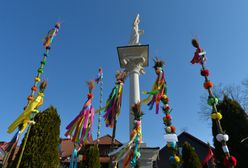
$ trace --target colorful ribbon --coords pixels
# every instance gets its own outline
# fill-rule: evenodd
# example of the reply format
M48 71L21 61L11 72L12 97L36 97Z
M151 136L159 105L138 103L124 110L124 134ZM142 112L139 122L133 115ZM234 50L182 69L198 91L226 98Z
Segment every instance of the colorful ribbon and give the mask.
M60 27L60 23L58 23L60 22L56 23L55 27L49 31L47 35L43 38L43 46L46 48L51 46L51 42L52 43L54 38L58 33Z
M134 116L134 128L130 135L130 141L126 144L122 146L116 150L110 153L109 152L109 156L116 156L116 157L114 161L117 164L120 160L124 159L124 168L128 167L129 163L130 164L134 167L137 165L137 161L140 157L141 156L140 151L140 145L142 141L141 120L141 118L143 114L140 109L141 105L141 103L136 103L132 108L132 109Z
M154 61L157 63L154 67L157 75L157 78L154 84L153 83L152 91L146 92L148 91L142 92L145 94L149 94L149 96L142 102L148 105L150 110L153 108L154 104L156 105L156 114L158 114L159 110L159 104L162 99L162 96L167 93L166 87L166 83L164 75L164 72L162 68L163 64L164 64L163 61L159 62L158 61L157 57Z
M124 162L124 168L128 167L129 163L134 167L136 166L137 162L137 161L140 157L141 156L140 151L140 145L142 141L141 125L141 121L140 120L136 120L134 121L135 123L135 127L131 134L131 138L133 142L133 144L130 150L131 151L127 151L128 153L125 158L123 162Z
M78 151L77 150L75 146L72 152L72 155L71 155L69 168L77 168L77 155Z
M89 139L93 123L94 119L94 109L91 103L93 98L93 96L92 91L94 87L94 81L90 81L89 83L88 81L89 91L89 92L87 96L88 99L87 100L79 114L71 121L67 127L66 126L67 131L65 134L65 136L70 136L73 142L82 144L87 143L88 139Z
M103 117L104 117L105 121L107 127L113 128L114 126L114 121L117 120L118 116L119 116L121 107L122 95L123 86L126 76L126 72L120 71L119 70L116 74L116 84L114 88L112 90L109 96L105 106L102 108L96 111L98 111L98 112L104 109L105 113Z
M155 65L153 67L157 75L157 79L153 85L152 91L148 92L144 92L147 94L150 94L143 102L147 104L149 107L149 109L152 109L154 104L156 104L156 114L158 114L159 110L159 106L160 100L163 104L163 105L162 109L165 115L163 118L163 122L165 126L166 136L165 134L165 139L167 143L167 148L169 148L171 152L171 156L169 160L171 161L171 163L174 167L178 167L180 163L180 159L178 155L177 146L177 141L176 129L172 124L171 119L172 121L172 118L170 114L172 111L168 103L169 99L167 95L167 86L164 74L163 67L164 63L163 61L156 58L154 61Z

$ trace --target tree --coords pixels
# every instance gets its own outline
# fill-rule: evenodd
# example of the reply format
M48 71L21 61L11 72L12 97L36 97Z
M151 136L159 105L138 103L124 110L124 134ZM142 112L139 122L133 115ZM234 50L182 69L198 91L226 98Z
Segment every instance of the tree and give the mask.
M81 168L99 168L101 167L100 162L100 155L98 146L95 144L94 146L90 146L89 148L87 147L89 146L83 145L80 151L80 154L84 155L83 156L81 161L80 162L78 167Z
M239 103L236 101L232 99L227 96L224 96L223 101L217 106L217 110L221 112L223 117L220 121L222 126L225 133L229 135L229 141L227 141L227 144L229 148L230 154L236 158L237 160L237 168L242 168L247 167L248 163L247 159L248 153L248 141L245 141L245 138L248 137L248 117L246 113ZM213 135L214 137L215 155L217 163L217 167L224 168L223 162L224 156L224 154L222 150L221 143L216 140L217 131L215 122L211 122L213 123L212 128Z
M60 138L60 118L57 113L56 109L54 107L50 107L43 112L37 114L34 119L35 123L31 128L26 145L22 158L20 165L20 167L31 168L35 168L33 167L40 168L58 168L59 166L59 153L58 149ZM20 149L13 163L12 167L16 167L20 154ZM20 148L21 149L23 145L26 134L22 141Z
M101 167L100 162L100 158L99 149L97 145L95 143L95 145L90 147L88 155L89 160L88 161L89 168L99 168Z
M248 112L248 79L246 79L239 85L229 85L225 86L221 84L219 84L213 87L213 92L214 96L221 100L224 98L224 95L228 96L230 99L235 100L239 103L246 113ZM207 104L208 96L207 92L206 94L205 92L200 98L200 114L203 119L211 119L211 117L212 107Z
M189 143L185 142L183 145L182 154L182 161L183 159L182 167L185 168L202 168L202 166L199 158L197 154L193 148Z
M79 154L83 155L82 156L82 159L79 163L78 167L81 168L89 168L89 164L88 166L89 161L89 157L88 156L89 152L89 148L84 144L81 148L79 152Z

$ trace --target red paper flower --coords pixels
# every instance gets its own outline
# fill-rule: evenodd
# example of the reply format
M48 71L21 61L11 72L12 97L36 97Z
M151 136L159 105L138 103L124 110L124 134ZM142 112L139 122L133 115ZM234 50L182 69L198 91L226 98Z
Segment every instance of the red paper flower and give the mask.
M93 94L89 93L88 95L88 99L91 99L93 96Z
M204 76L209 76L209 70L205 69L206 70L201 70L201 75Z
M31 90L36 91L38 90L37 87L33 86L31 89Z
M170 115L168 114L166 114L166 118L167 120L171 120L172 119Z
M204 87L205 89L209 89L213 87L213 83L210 81L208 81L204 83Z
M229 156L231 157L226 156L224 159L224 162L223 162L226 167L231 167L232 164L234 167L237 165L237 161L235 157L233 156Z
M170 126L172 134L173 133L177 132L176 131L176 130L175 126Z
M34 99L32 96L28 96L27 98L30 102L31 101Z

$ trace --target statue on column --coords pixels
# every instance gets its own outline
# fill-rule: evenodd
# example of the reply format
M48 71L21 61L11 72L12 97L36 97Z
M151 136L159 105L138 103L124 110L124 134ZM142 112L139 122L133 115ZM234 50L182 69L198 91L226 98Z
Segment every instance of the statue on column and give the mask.
M136 18L134 20L132 30L131 37L129 43L129 45L140 45L139 40L140 35L144 34L144 30L143 29L139 29L139 22L140 24L139 14L137 14Z

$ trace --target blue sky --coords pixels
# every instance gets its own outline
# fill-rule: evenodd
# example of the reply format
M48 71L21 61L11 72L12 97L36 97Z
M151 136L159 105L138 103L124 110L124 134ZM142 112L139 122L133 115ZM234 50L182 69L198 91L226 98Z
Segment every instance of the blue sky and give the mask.
M0 72L0 141L9 141L13 135L5 133L8 126L22 111L27 102L26 98L29 93L38 67L44 51L41 40L58 19L62 24L59 34L55 39L42 77L48 79L48 87L45 93L45 104L39 109L43 110L52 105L56 107L61 118L61 136L64 137L65 127L80 111L86 99L87 90L86 81L95 78L99 66L103 66L104 76L104 102L114 85L114 72L119 69L119 65L116 47L126 45L129 40L133 20L138 12L141 20L140 27L144 29L145 33L140 39L141 44L150 44L150 67L145 68L146 74L140 77L141 91L150 89L156 76L152 68L152 58L157 56L167 62L164 69L168 86L168 95L170 99L170 104L173 109L172 120L177 129L177 133L186 128L188 132L206 142L212 142L211 129L208 121L202 120L199 113L200 109L200 97L205 91L202 86L204 80L200 75L200 66L189 64L194 52L191 42L192 37L197 36L202 46L207 52L207 65L210 70L210 78L216 84L221 83L225 85L232 84L237 84L247 77L248 73L247 62L248 26L247 22L248 10L248 2L244 0L237 1L227 0L211 0L205 1L201 0L173 1L159 0L155 1L141 0L128 0L122 1L112 0L98 1L94 0L86 1L79 0L33 1L29 0L19 1L1 1L0 6L0 47L1 51ZM151 146L164 146L164 126L162 122L162 110L157 116L154 111L149 111L147 106L141 107L145 113L142 122L144 142ZM122 108L117 127L117 139L123 142L128 141L129 80L128 78L124 87ZM99 107L99 89L95 88L94 108ZM111 134L111 129L107 128L102 124L101 134ZM93 137L96 137L97 123L93 127ZM146 97L141 95L142 99Z

